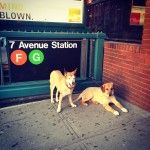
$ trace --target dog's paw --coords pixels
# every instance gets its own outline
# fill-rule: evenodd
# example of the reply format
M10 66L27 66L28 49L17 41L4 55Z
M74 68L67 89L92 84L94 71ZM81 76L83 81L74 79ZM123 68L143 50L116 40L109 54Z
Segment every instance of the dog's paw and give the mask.
M54 100L51 100L51 103L54 104L55 103Z
M61 108L57 108L57 113L60 113L61 112Z
M56 99L56 102L59 102L59 99Z
M129 111L125 108L120 109L124 112L128 112Z
M77 107L77 105L73 104L70 106L74 108L75 107Z
M88 106L88 104L87 103L83 103L84 106Z
M119 116L119 112L118 111L114 111L114 113L113 114L117 116Z

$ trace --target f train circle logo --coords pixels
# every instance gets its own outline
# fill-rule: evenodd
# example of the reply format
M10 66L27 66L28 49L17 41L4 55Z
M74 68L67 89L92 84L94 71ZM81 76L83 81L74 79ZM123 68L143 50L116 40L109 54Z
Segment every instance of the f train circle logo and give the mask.
M11 53L10 58L12 63L16 65L20 65L18 66L24 65L27 61L27 54L22 50L15 50ZM38 49L35 49L33 50L29 53L28 58L31 63L35 65L37 65L41 64L44 60L44 55L42 51Z

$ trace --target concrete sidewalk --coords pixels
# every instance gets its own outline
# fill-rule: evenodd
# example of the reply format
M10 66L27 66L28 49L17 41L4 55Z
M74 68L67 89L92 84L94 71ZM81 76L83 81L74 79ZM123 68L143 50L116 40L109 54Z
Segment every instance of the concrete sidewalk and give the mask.
M3 150L64 150L150 150L150 113L143 110L124 101L121 102L129 109L129 113L120 112L120 116L115 116L105 110L99 105L90 104L88 107L79 105L79 102L77 108L70 108L68 105L68 99L64 100L62 112L58 114L56 111L57 107L57 104L50 104L50 102L47 98L46 100L8 107L2 108L0 110L0 149ZM77 96L75 93L74 100Z

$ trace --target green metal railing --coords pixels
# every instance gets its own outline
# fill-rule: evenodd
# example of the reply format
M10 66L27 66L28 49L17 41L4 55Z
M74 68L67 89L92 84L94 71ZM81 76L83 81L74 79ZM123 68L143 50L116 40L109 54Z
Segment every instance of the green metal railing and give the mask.
M85 46L87 50L86 57L86 65L88 64L87 68L88 67L90 67L89 72L89 74L93 74L93 79L101 82L102 78L103 62L103 48L105 36L105 34L101 32L95 33L80 33L60 32L30 32L10 31L0 31L0 37L6 38L21 38L48 39L77 39L86 40L86 42ZM22 82L6 84L0 85L0 99L4 99L16 97L30 96L34 95L49 94L49 82L48 80L44 80L42 81L34 81ZM94 57L92 62L90 59L88 63L87 54L89 51L89 42L92 38L95 42L94 51ZM86 78L87 71L86 69L83 73L82 70L82 66L80 70L81 72L81 78L77 78L77 84L84 80L85 82ZM3 76L2 63L1 66L1 80L3 80ZM10 77L11 79L11 75L10 73ZM90 68L92 67L93 69ZM5 81L0 81L3 82Z

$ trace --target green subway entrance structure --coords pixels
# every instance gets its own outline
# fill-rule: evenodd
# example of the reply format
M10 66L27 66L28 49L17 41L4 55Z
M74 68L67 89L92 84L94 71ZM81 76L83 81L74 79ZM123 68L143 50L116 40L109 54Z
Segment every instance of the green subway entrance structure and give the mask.
M102 82L103 60L103 49L105 34L101 32L96 33L66 32L34 32L12 31L0 31L0 43L1 41L0 50L0 67L1 71L0 76L1 80L0 87L0 100L8 99L10 98L30 96L37 95L44 95L49 94L49 75L52 70L57 69L63 71L64 69L69 70L73 69L78 68L77 79L77 90L89 84L96 82ZM22 65L16 65L12 62L11 53L17 50L21 50L25 52L27 56L26 62ZM18 62L24 57L20 54L16 54L14 59Z

